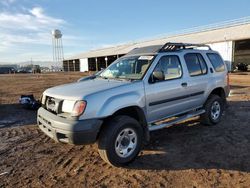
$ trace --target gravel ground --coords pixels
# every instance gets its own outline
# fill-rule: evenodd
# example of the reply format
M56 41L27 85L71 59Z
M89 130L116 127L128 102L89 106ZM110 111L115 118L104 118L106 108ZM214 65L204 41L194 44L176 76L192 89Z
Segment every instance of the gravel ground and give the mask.
M152 133L149 145L145 146L137 159L127 167L119 168L111 167L101 160L98 154L96 145L80 146L75 146L56 143L41 132L36 125L36 112L22 109L17 103L19 95L32 93L38 98L44 89L52 86L77 80L82 74L62 74L20 75L0 75L1 86L0 91L0 187L124 187L245 187L249 187L250 183L250 88L250 74L230 74L231 94L228 100L229 104L220 124L216 126L202 126L197 118L182 123L167 129L160 130Z

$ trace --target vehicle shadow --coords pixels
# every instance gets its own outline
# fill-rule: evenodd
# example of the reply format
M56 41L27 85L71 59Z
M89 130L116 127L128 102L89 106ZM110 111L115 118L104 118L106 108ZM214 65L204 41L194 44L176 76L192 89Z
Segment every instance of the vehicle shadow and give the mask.
M3 128L17 126L22 126L36 124L36 117L37 111L35 110L29 110L22 108L23 107L19 104L0 104L0 128Z
M206 126L199 123L199 120L191 120L169 128L156 131L151 133L151 140L149 145L145 146L137 159L126 168L130 169L149 170L174 170L197 169L215 169L236 170L250 172L250 125L249 127L250 119L250 101L235 101L230 102L225 114L223 116L221 123L215 126Z

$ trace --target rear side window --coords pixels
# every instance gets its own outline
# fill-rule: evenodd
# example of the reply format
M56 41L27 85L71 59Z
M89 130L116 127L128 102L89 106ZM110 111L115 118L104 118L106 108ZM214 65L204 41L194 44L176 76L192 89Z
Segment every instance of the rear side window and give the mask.
M159 61L156 67L155 66L155 70L162 71L163 71L165 76L165 80L168 80L180 78L182 75L182 68L178 56L174 55L170 55L166 56L163 56Z
M209 59L212 64L212 65L214 68L216 72L221 72L225 70L225 67L224 62L220 56L218 54L214 53L208 53L207 55Z
M184 56L184 58L186 63L190 76L195 76L207 74L207 66L205 61L201 54L197 53L189 53Z

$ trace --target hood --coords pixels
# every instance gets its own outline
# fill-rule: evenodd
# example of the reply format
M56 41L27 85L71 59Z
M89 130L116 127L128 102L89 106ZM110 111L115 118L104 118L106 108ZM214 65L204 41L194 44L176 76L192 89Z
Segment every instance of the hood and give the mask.
M84 81L82 82L76 82L68 84L58 86L50 88L44 91L44 95L49 96L60 99L75 100L80 100L84 98L86 96L90 94L109 89L123 85L126 85L130 83L129 81L125 81L113 80L97 78L96 79Z

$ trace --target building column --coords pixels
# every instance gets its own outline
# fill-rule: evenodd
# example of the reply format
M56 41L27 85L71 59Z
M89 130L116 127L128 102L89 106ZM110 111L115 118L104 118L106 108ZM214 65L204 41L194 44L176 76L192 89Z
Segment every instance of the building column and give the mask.
M98 65L97 58L95 58L96 66L96 71L98 71Z
M106 55L105 59L106 65L106 69L108 66L108 57Z
M69 69L70 66L69 65L69 59L68 62L68 68L67 72L71 71Z
M74 71L75 73L75 60L73 60L73 65Z

